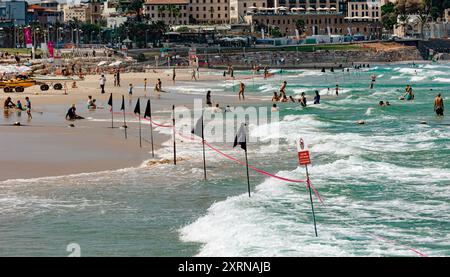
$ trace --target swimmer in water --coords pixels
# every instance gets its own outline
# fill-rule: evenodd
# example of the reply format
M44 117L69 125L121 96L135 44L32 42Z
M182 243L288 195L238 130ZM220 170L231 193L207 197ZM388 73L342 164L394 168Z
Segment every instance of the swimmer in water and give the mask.
M438 117L439 116L444 116L444 106L443 97L442 99L441 94L438 94L435 99L434 104L434 109Z

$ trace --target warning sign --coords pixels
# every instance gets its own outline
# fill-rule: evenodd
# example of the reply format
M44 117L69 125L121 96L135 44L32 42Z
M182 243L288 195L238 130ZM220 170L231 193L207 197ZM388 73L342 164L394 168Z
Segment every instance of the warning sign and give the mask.
M310 158L310 156L309 151L305 150L298 152L299 164L302 165L307 165L311 163Z

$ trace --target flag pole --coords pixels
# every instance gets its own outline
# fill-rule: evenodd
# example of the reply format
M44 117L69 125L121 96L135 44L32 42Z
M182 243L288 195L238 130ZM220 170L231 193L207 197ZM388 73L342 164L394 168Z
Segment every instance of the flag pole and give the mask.
M123 115L124 124L123 128L124 126L125 139L127 139L127 128L126 121L125 108L124 99L124 95L122 95Z
M111 128L114 128L113 121L113 117L114 113L113 109L113 105L111 105ZM112 98L112 94L111 92L111 96Z
M249 173L248 160L247 153L247 149L245 149L245 153L246 165L247 176L248 192L250 198L251 196L250 188Z
M139 140L140 146L142 149L142 144L141 129L141 116L139 113Z
M151 138L152 154L153 159L154 157L154 147L153 132L153 126L152 122L151 109L151 102L149 97L149 101L150 111L150 124Z
M315 215L313 202L312 198L312 194L310 182L308 168L306 164L305 166L307 179L307 183L309 190L310 199L312 211L314 226L316 238L318 236L317 231Z
M245 152L246 168L247 178L248 192L250 198L251 196L250 186L249 175L249 168L248 164L247 147L247 136L245 133ZM246 124L243 125L246 126Z
M173 114L172 112L173 118L172 117L173 127L173 145L174 161L174 165L176 165L176 142L175 138L176 140L175 133L175 105L173 105L172 108Z
M202 119L201 117L202 123L201 121L202 133L202 138L203 154L203 159L204 175L204 179L206 182L207 177L206 172L206 166L205 149L205 145L204 132L203 115L202 113ZM202 112L203 114L203 111Z

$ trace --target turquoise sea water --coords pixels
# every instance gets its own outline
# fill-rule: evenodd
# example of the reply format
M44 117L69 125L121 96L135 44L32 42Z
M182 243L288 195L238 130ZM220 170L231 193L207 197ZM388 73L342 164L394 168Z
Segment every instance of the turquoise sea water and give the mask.
M324 95L338 83L341 89L339 98L323 99L321 104L304 109L293 103L281 103L279 132L266 132L261 127L250 126L251 136L260 138L260 142L249 144L249 162L269 172L293 179L304 179L304 169L297 167L295 141L302 136L310 147L312 163L309 169L312 182L323 198L325 206L315 201L318 237L314 236L308 192L303 184L282 182L251 172L252 198L247 197L245 169L208 150L208 181L202 181L201 145L179 142L178 155L187 160L176 165L164 165L69 176L0 182L0 255L67 256L66 246L72 242L80 244L82 256L118 255L143 256L419 256L414 250L430 256L450 256L450 122L448 112L444 119L436 118L433 111L433 99L440 91L449 107L450 64L409 65L388 65L348 72L322 73L318 70L288 70L269 79L245 79L248 95L269 98L285 79L288 83L288 95L306 92L310 105L314 89ZM230 94L237 90L238 82L224 81L218 76L218 82L187 83L170 89L186 93L203 93L210 87L214 94ZM416 98L412 103L398 100L406 84L412 84ZM281 139L277 154L269 153L270 147L265 141L273 137ZM218 144L218 148L243 160L243 152ZM162 157L170 157L170 143L157 153ZM369 89L371 74L378 75L374 90ZM380 100L390 101L391 107L377 107ZM252 77L251 72L235 72L238 77ZM364 120L367 124L357 125L357 120Z

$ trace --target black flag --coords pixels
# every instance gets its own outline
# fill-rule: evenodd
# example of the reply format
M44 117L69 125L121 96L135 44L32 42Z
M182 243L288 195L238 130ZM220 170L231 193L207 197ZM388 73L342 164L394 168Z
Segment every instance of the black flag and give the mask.
M243 150L247 151L246 142L246 134L244 124L242 124L239 129L237 134L236 134L234 142L233 147L235 147L239 144Z
M191 133L199 137L202 137L203 139L203 116L201 116L196 123L194 127L191 131Z
M112 93L111 93L108 101L108 105L113 106L113 102Z
M151 111L150 100L148 100L145 111L144 116L144 118L149 117L147 118L151 118Z
M135 114L139 114L140 116L140 99L139 97L136 103L136 105L134 111Z
M125 106L124 95L122 95L122 102L120 110L125 110Z

